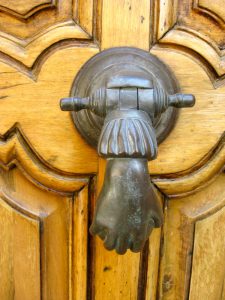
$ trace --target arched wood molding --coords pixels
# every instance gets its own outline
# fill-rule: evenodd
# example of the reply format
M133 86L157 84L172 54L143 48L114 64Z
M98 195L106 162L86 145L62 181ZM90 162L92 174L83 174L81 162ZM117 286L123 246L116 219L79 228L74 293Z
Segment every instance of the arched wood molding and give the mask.
M213 66L202 56L198 53L192 49L189 48L184 45L180 44L168 43L165 42L157 44L152 48L152 53L157 55L157 51L160 50L174 51L182 54L192 59L199 65L202 67L208 76L214 88L216 89L224 85L225 81L225 73L222 73L222 75L219 75Z
M23 19L25 20L32 16L36 13L47 8L52 8L56 7L56 1L54 0L48 0L50 1L45 0L47 1L42 1L42 3L34 5L28 6L29 7L22 12L21 13L18 9L18 7L14 7L14 8L7 7L7 3L6 5L0 5L0 11L3 12L7 13L8 15L13 16L17 18Z
M15 5L16 1L6 1L0 0L0 23L7 24L6 28L2 27L0 33L0 53L5 55L29 68L31 67L42 52L54 44L61 41L69 40L73 43L76 40L83 42L87 41L92 42L100 37L101 17L101 1L96 0L90 1L68 1L45 0L39 1L35 0L31 1L26 1L21 5Z
M19 124L15 124L11 129L4 134L4 136L0 136L0 165L3 169L8 170L14 167L18 167L23 174L31 181L35 184L49 190L54 191L65 193L72 193L79 190L85 186L89 181L90 176L86 175L72 174L67 174L53 168L45 161L41 158L29 144L21 130Z
M96 44L89 41L83 40L82 41L73 39L64 39L66 40L61 40L56 42L45 49L36 57L31 66L27 66L23 63L0 51L0 61L9 65L16 70L17 70L21 73L25 74L26 76L30 78L34 81L38 81L38 76L44 63L45 63L47 59L57 51L68 48L69 47L76 47L74 48L85 47L89 48L100 49L99 48Z
M172 49L181 51L197 60L205 69L215 88L219 87L224 83L225 73L225 67L224 58L225 54L224 45L219 44L216 37L224 38L224 34L225 20L215 12L209 3L209 7L201 7L198 0L183 0L179 1L175 0L159 0L159 2L154 2L154 17L157 21L157 23L153 29L153 49L163 48L167 47ZM211 35L204 33L210 25ZM195 20L194 16L198 16Z
M79 190L89 182L89 178L94 174L86 174L86 175L66 173L54 168L49 164L34 150L25 137L19 125L20 124L15 124L11 129L2 136L0 136L0 164L3 169L8 170L13 167L17 166L27 178L35 184L49 190L64 193L72 193L75 191ZM173 174L157 175L153 175L153 182L164 194L170 197L174 197L181 196L195 192L207 184L221 172L224 170L225 160L225 133L224 133L215 147L194 166L192 168L185 171Z
M17 199L13 199L3 191L0 188L0 199L8 206L14 211L17 213L18 213L24 217L24 218L29 219L35 221L39 223L42 223L43 220L42 219L38 214L31 211L27 209L26 209L20 204L15 200Z
M151 50L164 49L170 49L174 51L178 51L192 58L199 64L200 64L207 74L214 87L217 88L223 85L225 81L225 69L222 62L224 55L221 51L218 52L216 48L209 46L215 43L209 43L190 30L180 28L176 28L166 34ZM205 53L199 52L200 47L205 48ZM182 32L182 39L180 36Z
M22 63L24 67L31 67L42 53L51 46L61 41L70 39L72 44L74 43L73 39L80 40L91 40L90 36L79 26L73 21L67 21L67 22L56 24L52 26L46 30L40 33L33 38L26 42L20 40L22 39L13 38L9 37L8 34L1 32L0 35L0 52L14 60L15 63L18 62Z
M225 165L225 132L224 132L217 144L195 165L189 169L182 172L171 174L166 174L161 176L153 175L153 181L158 188L168 197L181 197L195 192L202 188L216 178L217 175L224 171Z

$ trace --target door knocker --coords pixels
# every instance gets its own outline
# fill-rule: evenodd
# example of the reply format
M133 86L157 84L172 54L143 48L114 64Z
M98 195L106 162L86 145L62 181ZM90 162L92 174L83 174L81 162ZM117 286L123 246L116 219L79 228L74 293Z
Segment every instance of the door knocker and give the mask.
M158 144L167 136L174 125L178 111L177 108L190 107L195 104L195 97L190 94L181 94L176 80L170 70L154 56L140 49L122 47L109 49L98 54L89 60L82 68L74 80L71 92L71 97L61 99L61 109L65 111L71 111L75 126L88 143L97 148L98 154L107 160L104 183L98 199L93 222L90 229L91 233L99 236L104 242L105 247L109 250L116 249L117 253L124 254L128 248L135 252L141 251L153 228L161 226L163 219L163 213L150 178L148 167L148 161L156 159Z

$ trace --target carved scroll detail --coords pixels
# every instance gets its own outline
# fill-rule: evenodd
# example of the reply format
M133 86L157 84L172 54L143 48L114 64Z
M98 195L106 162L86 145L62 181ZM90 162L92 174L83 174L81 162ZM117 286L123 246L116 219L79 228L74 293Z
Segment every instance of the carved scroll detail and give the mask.
M224 80L225 72L225 65L224 61L225 51L224 47L225 45L225 33L224 35L225 21L220 14L214 11L215 7L212 6L208 7L203 7L199 4L199 0L195 0L193 4L191 0L184 0L180 1L175 0L171 1L160 1L159 6L163 9L158 9L159 13L158 17L156 45L155 48L160 47L167 47L187 53L197 58L200 62L202 64L206 65L210 79L211 79L215 87L220 86L219 82ZM210 33L208 30L210 25Z
M219 1L210 1L194 0L193 3L193 11L194 9L197 13L207 15L213 19L218 23L222 25L224 25L225 21L224 16L224 10L225 9L221 8Z
M225 133L224 133L215 147L208 152L196 165L191 168L191 170L186 170L185 172L169 175L164 175L157 178L157 175L153 180L154 182L159 189L169 197L180 197L185 195L194 193L208 184L215 179L218 174L222 172L225 168Z
M55 0L43 0L41 4L40 1L35 0L31 1L24 1L24 5L18 4L18 1L13 0L15 1L7 1L7 5L5 1L0 1L0 11L4 12L10 15L14 16L18 18L26 19L28 18L39 11L48 8L52 8L56 6Z
M63 23L54 25L47 29L46 29L28 41L22 41L19 39L10 37L7 33L0 32L0 41L2 41L0 44L0 51L16 61L18 61L30 68L41 53L52 45L63 40L72 39L89 39L89 36L80 26L76 25L74 21L68 21ZM73 41L70 42L73 43Z
M88 183L89 179L86 177L73 174L64 174L59 170L55 170L34 151L22 133L19 124L15 124L4 136L0 138L0 166L6 170L17 166L25 176L35 184L40 187L40 183L43 188L47 188L49 190L56 191L64 193L71 193L77 190L79 190Z
M92 40L94 19L98 17L94 13L94 7L92 1L86 2L81 1L73 2L62 0L59 6L57 0L44 0L41 2L36 0L30 1L24 1L23 6L17 3L16 5L1 3L3 1L0 0L0 51L16 61L23 63L26 67L31 67L34 62L42 52L52 45L60 41L69 39L86 40Z

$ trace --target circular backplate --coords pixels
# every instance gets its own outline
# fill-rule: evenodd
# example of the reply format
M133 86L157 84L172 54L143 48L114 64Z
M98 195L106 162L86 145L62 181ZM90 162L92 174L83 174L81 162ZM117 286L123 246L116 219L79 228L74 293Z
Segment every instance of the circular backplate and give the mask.
M86 97L90 95L99 88L105 86L111 77L120 75L139 76L152 80L154 86L160 86L169 94L177 93L179 89L177 82L171 71L156 57L145 51L136 48L124 47L118 47L103 51L93 57L85 63L77 75L73 83L70 96L73 97ZM97 146L98 140L104 121L104 119L87 110L82 110L78 112L72 112L72 116L75 126L88 143L95 147ZM162 142L172 129L176 120L177 113L177 109L170 107L159 117L153 120L153 124L155 129L158 143Z

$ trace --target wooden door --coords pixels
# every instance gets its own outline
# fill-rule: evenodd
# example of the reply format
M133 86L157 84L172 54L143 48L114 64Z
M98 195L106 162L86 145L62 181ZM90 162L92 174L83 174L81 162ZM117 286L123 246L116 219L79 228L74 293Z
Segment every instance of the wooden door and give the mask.
M82 300L86 299L107 300L143 299L200 300L225 300L225 176L223 172L225 163L225 76L225 3L221 0L112 0L29 0L0 1L0 187L0 300ZM59 106L59 99L68 95L75 75L86 61L101 50L117 46L134 46L151 52L171 68L180 84L182 92L196 95L196 105L191 109L181 110L175 128L159 147L158 158L149 164L154 183L163 202L165 219L162 229L155 229L141 254L127 253L124 257L105 250L100 239L89 236L88 231L97 193L101 185L104 171L104 161L98 159L96 152L84 141L76 130L68 113L61 113Z

